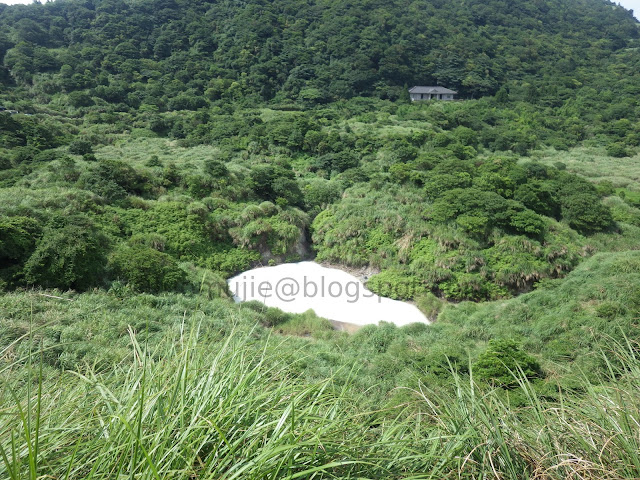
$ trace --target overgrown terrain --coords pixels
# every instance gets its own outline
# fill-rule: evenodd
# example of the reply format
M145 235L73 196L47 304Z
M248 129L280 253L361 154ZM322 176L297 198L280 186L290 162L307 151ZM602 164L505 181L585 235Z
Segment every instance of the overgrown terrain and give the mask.
M640 312L640 47L637 22L623 9L605 1L527 2L275 2L69 1L0 8L0 209L0 476L14 478L349 478L639 478L637 325ZM382 295L414 302L435 323L398 328L386 323L346 335L312 312L294 316L253 303L234 305L224 279L250 267L304 259L375 270L367 286ZM460 102L409 103L405 86L434 83L459 90Z

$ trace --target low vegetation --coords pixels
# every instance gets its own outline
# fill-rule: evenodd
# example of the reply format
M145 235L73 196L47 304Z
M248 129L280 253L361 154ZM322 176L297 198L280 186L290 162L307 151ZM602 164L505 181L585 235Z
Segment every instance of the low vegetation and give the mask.
M66 0L0 10L0 478L70 479L161 478L607 479L640 478L638 320L640 313L640 57L638 25L629 12L608 2L488 1L414 3L257 1L227 2L148 0L141 2ZM434 323L396 327L392 322L366 326L351 335L338 331L312 311L294 315L253 302L233 304L225 279L250 267L310 259L379 272L368 279L368 287L381 295L414 302ZM407 86L435 83L458 90L460 102L408 102Z

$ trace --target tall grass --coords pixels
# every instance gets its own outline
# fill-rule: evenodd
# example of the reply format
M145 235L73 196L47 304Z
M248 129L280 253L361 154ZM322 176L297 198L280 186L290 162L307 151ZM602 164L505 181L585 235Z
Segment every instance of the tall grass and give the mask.
M626 188L635 192L640 191L640 170L638 162L638 156L633 157L615 158L607 155L604 147L579 147L566 151L558 151L551 149L537 151L532 154L532 158L548 165L554 165L557 161L565 164L568 171L584 177L595 183L599 183L603 181L609 181L617 188Z
M459 478L609 479L640 478L640 397L640 365L632 349L626 350L617 345L615 354L623 365L612 370L612 380L617 377L617 383L594 385L585 379L580 386L581 393L565 393L559 402L550 402L541 397L519 371L513 374L519 379L520 393L526 396L526 407L514 408L503 391L491 390L454 374L455 394L436 394L426 389L419 391L423 404L428 407L419 415L427 425L423 431L442 442L441 455L441 478ZM624 380L617 376L624 370Z
M3 463L1 475L12 479L50 477L61 478L313 478L327 473L346 478L366 464L369 471L382 473L386 470L376 464L373 448L375 436L354 414L354 403L347 391L330 394L331 379L312 385L303 385L287 374L287 369L273 356L231 336L212 351L206 345L198 344L196 332L181 338L176 342L164 341L151 351L142 347L131 333L132 355L129 362L116 366L108 373L98 374L92 369L63 375L56 381L44 383L36 372L23 386L8 373L1 394L0 441ZM22 368L31 368L28 362Z
M585 375L575 391L563 392L559 401L546 400L518 371L512 374L519 379L518 395L525 397L524 407L515 407L510 400L514 392L491 388L451 369L452 388L435 391L423 386L411 392L410 400L401 408L371 412L359 407L363 400L349 382L339 385L330 377L318 382L304 382L293 375L279 353L282 347L274 337L263 343L233 334L221 343L210 342L196 329L160 341L154 349L140 344L131 330L131 355L107 372L97 373L91 366L50 379L43 376L38 347L30 358L4 366L0 401L0 478L18 479L54 478L59 479L209 479L344 478L467 479L488 478L511 479L616 479L640 477L640 360L636 355L638 344L609 342L611 349L600 353L610 372L595 385Z

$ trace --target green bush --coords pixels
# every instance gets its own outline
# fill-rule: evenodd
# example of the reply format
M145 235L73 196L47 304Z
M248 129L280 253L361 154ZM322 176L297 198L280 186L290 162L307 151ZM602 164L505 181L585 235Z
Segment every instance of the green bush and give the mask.
M108 245L108 241L105 235L93 226L91 221L82 217L58 218L45 227L34 251L25 264L24 271L24 277L27 284L51 288L85 290L92 287L101 285L105 281L106 256Z
M589 193L578 193L562 199L562 217L572 228L582 233L591 233L605 231L611 229L615 223L610 209L602 204L599 197Z
M68 148L70 153L78 155L93 154L93 148L91 142L85 139L76 139L70 143Z
M4 216L0 218L0 259L3 265L13 262L24 262L35 247L36 242L41 232L41 228L35 219L21 216L15 217L8 217Z
M612 157L619 158L627 157L631 156L631 155L625 144L621 143L610 143L606 148L607 154Z
M408 275L404 272L390 270L386 270L378 274L372 276L367 283L367 287L373 292L385 297L402 300L411 299L426 292L426 288L418 278Z
M26 217L10 217L0 216L0 282L13 286L14 282L18 280L22 267L34 250L38 239L41 234L41 227L35 219Z
M487 348L478 358L473 365L473 372L477 378L505 388L513 388L518 386L518 378L523 378L520 372L528 379L540 378L543 374L540 366L536 359L522 350L521 346L518 342L511 340L491 340Z
M176 260L171 256L144 245L137 244L130 246L123 246L117 249L111 256L109 262L113 275L126 281L134 290L142 292L155 292L177 290L184 286L186 279L186 272L180 268Z

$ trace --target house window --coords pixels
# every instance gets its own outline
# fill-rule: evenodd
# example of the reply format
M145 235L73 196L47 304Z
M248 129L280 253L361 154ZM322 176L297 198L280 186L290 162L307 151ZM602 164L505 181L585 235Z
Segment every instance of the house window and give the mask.
M420 98L421 100L424 99L424 94L420 94Z

